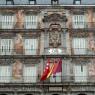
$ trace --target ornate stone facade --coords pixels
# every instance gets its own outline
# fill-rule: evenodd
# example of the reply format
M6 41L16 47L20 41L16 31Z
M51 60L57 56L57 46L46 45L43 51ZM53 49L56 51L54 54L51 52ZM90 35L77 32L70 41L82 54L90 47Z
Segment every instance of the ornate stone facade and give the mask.
M0 74L0 93L1 95L5 94L10 95L94 95L95 93L95 89L94 91L95 85L94 86L95 80L95 68L94 64L95 58L95 44L94 40L95 32L94 34L95 29L94 20L94 7L86 7L86 9L83 5L81 8L77 6L78 7L64 6L60 7L54 6L49 7L41 6L24 6L18 7L20 6L10 7L10 9L7 5L6 8L2 8L0 5L0 14L7 13L5 12L10 13L10 12L14 13L15 19L12 29L6 29L2 28L3 23L0 27L0 69L1 70L2 65L3 66L7 66L11 67L6 71L11 71L11 76L6 76L10 79L8 83L5 81L1 82L3 74L0 70ZM48 79L44 81L40 81L40 78L44 70L45 65L48 58L52 60L59 58L63 59L62 60L62 71L60 76L60 74L54 78L52 76ZM77 18L78 19L81 19L84 14L85 16L87 21L82 23L78 22L73 23L73 17L74 15L78 15L79 17L75 17L75 22ZM84 74L84 76L78 76L78 71L79 69L82 74ZM74 24L77 25L79 24L78 28L74 27ZM35 28L31 27L31 25L35 27L37 24L37 28ZM11 42L13 46L13 48L10 48ZM34 16L30 16L29 14L30 13ZM82 29L81 27L80 23L83 24L82 25ZM10 23L9 21L5 26ZM75 69L79 66L78 70ZM36 16L38 16L38 21L36 17ZM25 16L27 20L25 22ZM55 63L51 61L51 64ZM33 69L36 72L32 72ZM6 80L6 77L2 79ZM25 29L25 25L27 26ZM24 72L26 69L26 73ZM9 18L10 20L10 15ZM33 21L32 23L30 22ZM39 28L38 26L39 23ZM12 43L11 41L12 38ZM84 72L87 71L86 73Z

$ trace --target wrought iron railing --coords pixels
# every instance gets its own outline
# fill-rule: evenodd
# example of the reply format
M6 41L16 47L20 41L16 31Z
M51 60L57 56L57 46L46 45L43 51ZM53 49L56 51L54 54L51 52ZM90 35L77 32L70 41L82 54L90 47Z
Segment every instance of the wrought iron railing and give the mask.
M71 49L72 51L71 55L95 55L95 50L92 48L93 49L89 48L73 48Z
M59 48L61 47L57 48L48 48L48 47L44 49L45 56L46 55L59 55L57 54L62 55L66 55L67 53L67 49L68 48L64 47Z
M0 49L0 55L38 55L39 53L39 49Z
M94 29L95 27L95 22L71 22L70 27L76 29Z
M52 77L54 76L47 78L49 79L44 80L40 80L41 76L37 77L39 76L23 76L18 78L10 76L0 76L0 83L49 83L47 84L56 83L95 83L95 76L58 76Z
M0 22L0 29L21 29L19 28L23 29L21 28L26 29L37 29L39 24L39 22L25 21L23 22L16 22L18 23L14 22Z
M73 48L69 49L71 48L65 48L67 47L63 48L65 47L61 48L45 48L43 53L40 54L40 50L38 49L0 49L0 55L95 55L95 50L94 49L86 48Z

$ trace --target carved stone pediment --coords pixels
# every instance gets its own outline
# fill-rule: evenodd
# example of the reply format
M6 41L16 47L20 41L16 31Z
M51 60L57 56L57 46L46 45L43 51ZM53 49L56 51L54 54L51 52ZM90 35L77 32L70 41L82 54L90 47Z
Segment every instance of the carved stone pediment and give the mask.
M45 16L44 17L43 22L51 22L51 21L55 22L56 21L67 22L67 19L65 15L61 15L57 13L55 13Z

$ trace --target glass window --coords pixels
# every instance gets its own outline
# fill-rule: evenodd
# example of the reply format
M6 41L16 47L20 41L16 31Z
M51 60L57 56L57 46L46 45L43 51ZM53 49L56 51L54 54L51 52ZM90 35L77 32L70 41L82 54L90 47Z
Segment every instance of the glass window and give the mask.
M36 15L26 15L25 18L25 28L28 29L32 29L30 28L36 29L38 24L38 19Z
M1 16L2 28L5 29L12 29L14 24L14 15L3 15Z
M73 15L73 19L72 17L73 21L73 28L86 28L86 16L84 15Z
M29 4L36 4L36 0L29 0Z
M10 82L11 78L11 67L9 66L0 66L0 82Z
M26 65L25 64L23 73L24 81L25 82L30 82L34 83L37 82L37 66L36 65L32 65L28 66Z
M25 55L33 55L37 54L38 44L38 40L36 39L25 39L24 45L25 49Z
M12 39L1 39L0 42L0 54L3 55L11 55L13 50L13 43Z
M74 54L86 54L87 45L86 38L73 38L72 43L72 47Z
M80 5L81 4L81 0L74 0L74 4Z
M6 4L9 5L10 5L14 4L13 0L6 0Z
M87 80L87 66L85 65L74 65L74 70L75 78L75 82L86 82Z
M57 0L51 0L51 4L54 5L58 4L60 2Z

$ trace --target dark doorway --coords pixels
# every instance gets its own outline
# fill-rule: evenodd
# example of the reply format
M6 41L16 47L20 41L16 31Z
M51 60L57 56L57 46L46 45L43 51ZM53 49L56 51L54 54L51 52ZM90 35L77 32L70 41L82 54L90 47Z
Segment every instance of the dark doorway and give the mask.
M80 94L77 95L87 95L82 93Z
M24 94L27 95L34 95L32 94Z
M51 94L54 95L60 95L58 94Z
M8 95L6 94L0 94L1 95Z

